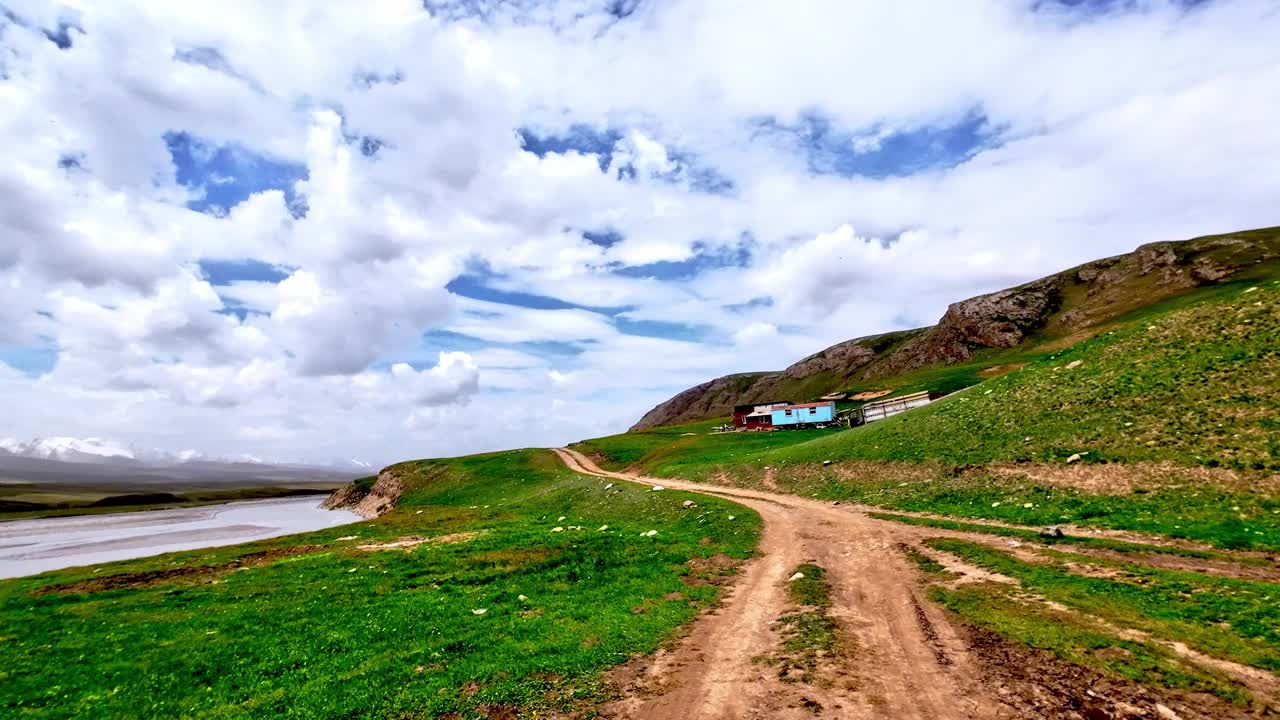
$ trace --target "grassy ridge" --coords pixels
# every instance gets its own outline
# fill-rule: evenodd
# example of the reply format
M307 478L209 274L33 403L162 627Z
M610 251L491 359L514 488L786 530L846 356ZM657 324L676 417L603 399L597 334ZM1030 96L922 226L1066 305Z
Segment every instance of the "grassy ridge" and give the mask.
M513 709L564 708L599 692L598 672L636 653L649 651L718 595L718 586L698 578L750 553L760 524L753 512L712 498L697 497L698 509L683 509L681 492L647 492L640 487L574 475L545 450L517 452L400 465L409 485L398 509L376 521L241 546L174 554L0 582L0 714L12 717L437 717L450 712L473 718ZM456 541L370 551L357 546L446 535Z
M1270 280L1227 283L1133 312L1114 321L1109 330L923 408L852 430L707 435L696 425L594 439L577 445L612 467L632 466L654 475L760 485L766 474L784 490L834 500L852 500L899 510L928 511L1029 525L1069 522L1188 538L1227 548L1280 548L1280 497L1272 480L1280 463L1280 282ZM1055 484L1036 479L1037 472L1061 477ZM1068 469L1065 462L1078 453L1081 459Z
M845 433L775 452L770 459L800 461L831 458L880 460L935 461L964 464L1004 461L1062 460L1078 452L1088 452L1086 462L1167 460L1183 464L1256 470L1280 470L1280 422L1276 418L1280 376L1280 282L1258 284L1234 283L1201 293L1193 305L1154 314L1148 312L1129 317L1125 327L1085 340L1021 369L924 408Z

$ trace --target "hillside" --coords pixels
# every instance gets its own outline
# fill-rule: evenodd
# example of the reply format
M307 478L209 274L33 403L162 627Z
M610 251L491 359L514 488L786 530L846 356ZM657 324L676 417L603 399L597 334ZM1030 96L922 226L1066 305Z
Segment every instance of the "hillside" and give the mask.
M728 416L735 404L784 399L800 402L834 391L873 389L953 391L980 381L984 376L1000 372L1000 365L1035 359L1055 349L1098 333L1111 321L1151 304L1233 279L1269 276L1280 262L1280 228L1268 228L1180 241L1145 244L1131 253L1098 260L1013 288L953 303L935 326L864 337L841 343L799 361L782 371L725 376L686 390L650 410L631 429L635 431Z
M610 468L632 468L651 475L744 485L907 510L922 510L1032 524L1064 521L1190 537L1212 543L1280 549L1280 355L1280 272L1270 280L1237 280L1205 288L1112 319L1103 332L922 408L854 429L712 434L707 423L642 431L584 441L572 446Z

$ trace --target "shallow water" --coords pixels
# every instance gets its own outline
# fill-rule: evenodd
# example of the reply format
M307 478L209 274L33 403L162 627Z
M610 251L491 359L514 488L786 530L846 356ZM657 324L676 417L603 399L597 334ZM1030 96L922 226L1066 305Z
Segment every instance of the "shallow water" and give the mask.
M320 507L323 498L317 497L246 501L186 508L0 522L0 578L20 577L56 569L155 555L168 552L234 544L266 538L321 529L360 521L362 517L345 510L325 510Z

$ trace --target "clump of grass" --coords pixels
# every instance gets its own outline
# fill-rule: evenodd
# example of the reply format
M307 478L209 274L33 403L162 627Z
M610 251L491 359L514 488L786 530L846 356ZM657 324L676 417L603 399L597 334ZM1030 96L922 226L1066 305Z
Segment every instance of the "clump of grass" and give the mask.
M818 565L807 563L799 566L794 570L793 575L797 574L804 575L800 579L789 581L787 588L790 599L798 605L821 608L830 606L829 587L825 579L825 571Z
M932 576L939 577L951 574L944 566L931 557L921 552L916 548L901 542L897 547L904 555L924 573L928 576Z
M779 618L783 636L782 647L778 653L763 660L774 665L780 678L787 681L811 684L820 680L821 661L834 655L841 640L837 624L829 613L831 604L829 584L825 581L825 571L815 564L807 563L796 568L793 574L800 573L804 577L788 581L787 592L790 599L799 607Z

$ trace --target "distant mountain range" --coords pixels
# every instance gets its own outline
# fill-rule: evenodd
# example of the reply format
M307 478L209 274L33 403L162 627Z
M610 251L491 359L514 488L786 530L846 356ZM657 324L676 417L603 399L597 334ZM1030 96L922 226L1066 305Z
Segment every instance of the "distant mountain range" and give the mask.
M49 492L96 489L109 493L208 490L232 490L252 488L302 488L321 489L337 487L374 470L369 465L358 461L340 461L328 466L267 463L256 457L212 458L195 451L169 452L132 446L101 438L81 438L54 436L23 441L10 438L0 439L0 496L33 491Z
M111 464L129 466L143 465L164 466L197 463L209 465L268 465L262 458L247 454L231 457L212 457L195 449L172 452L151 448L141 448L98 437L80 438L63 436L28 439L0 438L0 459L7 456L72 463ZM313 467L328 471L370 471L375 469L371 464L353 459L332 461L326 465ZM308 465L286 465L290 467L312 467Z

